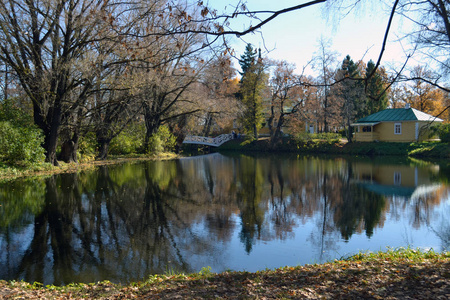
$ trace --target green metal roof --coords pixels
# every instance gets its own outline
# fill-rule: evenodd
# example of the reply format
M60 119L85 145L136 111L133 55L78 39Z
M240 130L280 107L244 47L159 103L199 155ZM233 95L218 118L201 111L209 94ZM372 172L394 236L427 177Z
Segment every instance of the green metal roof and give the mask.
M428 114L417 110L413 108L399 108L397 109L386 109L368 116L360 119L355 122L358 123L367 123L393 121L433 121L442 122L443 120L439 118L435 118L434 116Z

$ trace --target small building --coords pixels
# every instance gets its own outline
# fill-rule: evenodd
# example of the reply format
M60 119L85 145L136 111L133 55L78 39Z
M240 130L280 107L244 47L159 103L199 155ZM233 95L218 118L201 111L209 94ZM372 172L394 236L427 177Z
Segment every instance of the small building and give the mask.
M444 120L412 108L407 104L405 108L393 109L386 109L358 120L350 126L355 126L354 141L361 142L381 141L392 142L406 142L423 141L429 139L430 132L429 130L431 125Z

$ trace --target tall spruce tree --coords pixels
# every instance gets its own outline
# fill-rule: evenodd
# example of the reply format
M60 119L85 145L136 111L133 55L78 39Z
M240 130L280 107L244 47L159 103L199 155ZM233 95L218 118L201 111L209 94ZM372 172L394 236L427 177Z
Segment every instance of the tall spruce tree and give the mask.
M241 65L242 72L239 72L242 76L253 66L256 64L257 58L257 52L255 48L254 50L251 44L247 44L245 50L244 54L242 55L239 61L240 67Z
M350 142L352 141L352 129L350 125L355 120L364 117L366 106L366 97L364 93L364 86L359 68L354 62L348 54L343 61L341 69L338 72L338 80L340 80L339 96L342 102L342 108L343 118L345 121L345 125L347 128L347 137Z
M366 69L366 73L367 84L365 89L367 97L367 107L365 115L363 117L385 109L387 108L388 104L388 99L386 91L385 93L385 88L387 84L384 76L383 78L384 68L378 68L374 73L375 64L371 59L367 65Z
M250 44L248 44L244 53L239 61L242 71L242 77L240 83L240 90L239 92L241 100L245 108L241 116L241 121L246 133L252 135L256 140L258 137L258 131L262 126L264 118L263 114L262 95L268 79L268 75L264 71L264 63L260 51L257 53Z

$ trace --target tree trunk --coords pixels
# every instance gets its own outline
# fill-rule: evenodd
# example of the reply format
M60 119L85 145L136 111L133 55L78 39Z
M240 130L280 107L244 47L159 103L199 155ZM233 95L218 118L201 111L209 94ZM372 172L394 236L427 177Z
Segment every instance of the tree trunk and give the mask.
M97 158L99 160L103 160L107 158L108 154L109 146L111 139L98 139L99 148L99 152Z
M349 143L353 142L352 141L352 132L353 134L352 126L350 126L350 121L348 118L347 128L348 127L347 133L348 131L347 138Z
M258 136L257 125L255 124L253 124L253 131L254 137L257 141L258 138Z
M61 124L62 117L61 96L60 94L57 94L54 99L53 105L45 115L44 110L43 112L41 105L47 102L44 96L40 96L40 93L33 102L33 113L34 123L43 131L44 137L44 142L43 147L46 152L46 159L45 161L50 163L55 166L59 165L57 160L56 153L59 131ZM39 93L39 89L36 88L37 93Z
M207 113L206 121L205 124L202 135L204 136L208 136L210 132L211 126L213 120L212 115L211 113Z
M275 117L274 106L274 101L272 98L270 112L271 112L270 117L269 117L267 122L268 122L269 131L270 133L270 137L272 138L274 134L273 125L273 121Z
M77 163L77 154L79 139L79 134L81 125L83 110L82 108L79 108L77 113L75 122L75 126L73 126L73 134L70 130L70 126L66 126L66 131L61 133L60 132L60 136L64 136L64 141L61 146L61 152L58 159L63 161L67 163L71 163L72 162ZM71 120L71 114L68 114L62 117L62 123L69 123Z
M72 162L77 163L77 159L78 139L78 134L76 133L75 132L72 138L65 141L63 143L61 147L61 152L59 156L59 159L67 163L71 163Z
M3 93L4 91L3 98L5 100L9 99L8 98L8 79L9 81L8 76L8 72L9 72L8 68L8 64L5 64L5 71L4 84Z
M56 153L57 138L58 137L53 134L47 134L45 137L44 148L46 152L46 157L45 161L50 163L55 166L58 166L59 164L57 160Z
M51 121L49 126L45 126L45 124L37 124L43 130L44 134L44 148L46 152L46 162L48 162L55 166L59 165L57 160L56 153L57 144L58 138L58 134L61 123L61 108L55 105L55 107L51 116Z
M144 114L146 130L146 133L144 141L144 151L148 151L150 138L153 134L157 133L160 125L161 125L161 121L160 116L159 114L153 114L150 109L150 107L146 105L144 108Z
M328 99L327 95L325 95L324 106L324 117L323 128L323 132L328 132Z
M257 120L257 111L256 94L256 81L255 84L255 88L253 91L253 112L252 110L253 118L253 125L254 137L257 141L258 139L258 130L257 125L258 127Z
M273 147L280 141L281 137L281 131L284 121L284 116L285 115L281 114L278 120L277 125L273 134L270 141L271 147Z
M440 0L438 1L439 7L439 11L438 13L441 18L442 18L443 22L445 25L445 32L448 39L450 42L450 21L447 9L446 8L444 1Z

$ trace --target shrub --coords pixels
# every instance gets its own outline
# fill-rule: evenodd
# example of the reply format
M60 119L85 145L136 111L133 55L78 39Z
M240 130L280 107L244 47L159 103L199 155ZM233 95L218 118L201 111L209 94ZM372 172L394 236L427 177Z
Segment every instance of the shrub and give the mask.
M16 127L26 127L34 125L33 120L31 115L26 113L16 105L17 100L13 98L11 98L4 100L0 101L0 121L8 121L12 125Z
M84 136L80 138L78 145L78 149L77 154L79 163L80 162L86 162L94 160L97 152L97 142L95 134L96 133L90 132Z
M32 117L16 106L17 101L12 98L0 101L0 161L9 165L28 165L32 163L37 163L45 161L45 151L41 146L44 139L42 132L33 124Z
M149 141L149 145L147 151L149 153L160 153L165 151L168 152L174 151L176 143L176 137L172 134L167 126L164 125L159 127L159 129L157 133L150 137Z
M43 162L45 158L44 150L41 146L44 139L41 131L34 126L24 127L15 126L8 121L0 122L0 160L8 164L16 165L17 164L23 164L27 165L33 163Z
M450 124L440 124L432 127L432 131L437 133L442 142L450 142Z
M323 140L327 142L328 143L335 143L339 141L342 136L338 133L315 133L313 134L305 132L303 132L296 135L295 134L294 140L298 143L305 143L314 140Z
M152 135L149 140L147 152L150 154L151 153L156 153L154 154L160 153L164 151L164 146L163 148L162 142L160 138L157 134Z
M305 143L312 140L312 135L308 133L304 132L303 132L296 134L294 137L295 142L298 143Z
M143 145L144 136L145 130L143 124L131 124L117 136L111 141L109 148L109 152L114 155L137 153L142 149Z
M312 138L315 139L325 140L326 142L331 143L338 142L342 136L338 133L315 133L317 134L312 134Z

